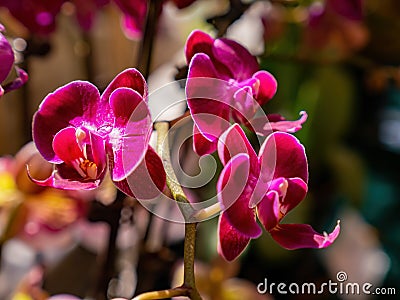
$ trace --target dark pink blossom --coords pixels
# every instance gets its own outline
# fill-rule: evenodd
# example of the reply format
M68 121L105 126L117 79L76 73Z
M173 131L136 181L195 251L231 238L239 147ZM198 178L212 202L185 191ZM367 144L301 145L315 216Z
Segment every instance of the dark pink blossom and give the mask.
M43 35L47 35L54 31L56 26L56 17L60 10L62 5L65 0L0 0L0 6L6 7L9 11L11 15L15 18L31 32L36 34Z
M123 28L128 36L135 39L140 37L142 33L146 17L147 11L147 0L114 0L115 5L116 4L123 14L123 20L122 18Z
M152 130L152 123L147 104L148 95L146 82L140 73L135 69L127 69L116 76L100 97L98 89L89 82L81 81L74 81L58 89L46 97L41 104L33 119L33 139L39 151L46 160L55 164L55 169L51 176L45 180L36 182L41 185L67 189L92 189L97 187L103 179L108 168L113 181L117 187L127 194L141 198L153 198L163 189L165 182L165 175L160 158L148 144Z
M8 41L2 33L5 29L1 23L0 25L0 97L5 93L20 87L27 81L28 77L25 71L21 70L23 69L16 68L17 78L11 82L7 84L2 86L2 84L6 79L10 73L14 64L14 53L11 46Z
M338 224L331 234L319 234L308 224L282 224L281 219L302 201L307 193L308 167L304 148L294 136L283 132L275 132L268 136L262 145L258 157L238 124L234 124L221 137L218 143L218 154L224 166L217 183L218 199L223 210L219 220L219 238L218 249L220 254L229 261L234 259L241 254L251 239L259 237L263 232L257 222L257 216L263 226L281 246L288 249L307 248L323 248L329 246L338 236L340 229Z
M277 88L277 82L271 73L260 69L256 58L246 49L237 42L225 38L215 39L202 31L194 30L188 38L185 49L186 58L189 65L189 70L186 88L189 108L195 124L194 129L194 148L198 154L204 154L214 152L218 138L229 126L231 121L245 124L258 133L269 134L274 127L263 128L269 122L266 117L259 119L253 124L252 119L260 109L260 106L265 104L275 95ZM280 123L280 130L293 131L301 128L301 124L305 121L306 115L294 124L287 121ZM277 123L284 120L281 116Z
M348 55L364 46L368 39L368 31L363 23L364 13L364 0L329 0L324 3L315 2L308 8L309 16L307 26L304 35L304 41L306 47L316 48L326 50L327 54L334 54L339 57Z
M60 13L62 5L68 0L0 0L0 6L6 7L9 11L11 15L15 18L32 33L39 35L46 36L55 31L56 27L56 23L57 15ZM89 30L92 26L95 14L97 10L107 4L110 0L71 0L75 7L75 10L78 22L82 29Z

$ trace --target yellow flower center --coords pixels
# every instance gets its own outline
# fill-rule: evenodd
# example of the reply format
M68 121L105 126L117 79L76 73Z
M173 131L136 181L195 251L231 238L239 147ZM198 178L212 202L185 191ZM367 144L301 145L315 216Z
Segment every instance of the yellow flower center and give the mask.
M97 167L96 163L92 162L87 159L86 159L81 162L80 161L79 167L83 172L86 175L83 177L86 177L90 179L96 179L97 175Z

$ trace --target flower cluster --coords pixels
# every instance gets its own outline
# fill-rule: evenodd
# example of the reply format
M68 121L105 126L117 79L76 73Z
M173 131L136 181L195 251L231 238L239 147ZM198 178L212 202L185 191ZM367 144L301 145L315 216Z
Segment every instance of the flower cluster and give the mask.
M239 256L251 239L259 237L262 232L256 218L278 243L286 249L328 247L337 237L340 230L339 223L331 234L319 234L308 224L282 224L282 219L305 198L308 187L308 165L304 147L291 133L299 129L306 118L306 113L298 121L286 121L283 117L274 115L270 124L267 118L254 118L260 106L268 102L276 92L277 82L269 72L260 69L256 60L243 46L229 39L214 39L202 31L193 31L186 44L186 55L189 65L189 70L186 88L187 100L194 123L194 146L199 154L210 153L216 149L223 166L217 185L218 199L222 212L219 219L219 252L226 260L233 260ZM166 181L166 175L160 158L148 144L152 130L152 122L147 104L148 93L145 78L135 69L127 69L116 76L101 95L93 84L83 81L75 81L56 90L45 98L33 118L33 138L39 151L45 159L55 165L52 175L44 180L32 179L40 185L66 189L93 189L99 186L108 169L115 185L126 194L141 199L155 198L162 192ZM251 125L257 124L255 131L264 135L265 139L257 156L239 123L254 129Z
M20 87L27 81L28 77L25 71L21 70L23 69L16 68L17 78L11 82L6 84L2 86L2 84L6 79L10 73L14 64L14 53L11 46L5 36L1 33L5 30L4 26L0 23L0 97L5 93Z
M308 224L281 224L283 217L303 200L307 192L308 166L304 148L296 138L288 133L298 130L306 119L306 113L298 121L286 121L280 116L272 116L273 122L269 123L267 117L252 120L260 105L267 103L276 94L277 82L269 72L259 69L256 59L242 46L236 42L225 38L215 39L200 31L194 31L188 39L186 46L186 57L189 63L189 70L186 88L188 105L194 122L194 148L200 154L210 153L217 149L220 159L224 166L217 184L218 200L223 210L219 220L219 253L228 260L232 260L239 256L251 239L259 237L262 231L256 220L256 216L265 228L280 245L287 249L306 248L323 248L331 244L339 234L340 228L338 224L331 234L319 234ZM239 124L245 124L259 133L259 128L270 128L261 132L268 136L262 145L258 157Z

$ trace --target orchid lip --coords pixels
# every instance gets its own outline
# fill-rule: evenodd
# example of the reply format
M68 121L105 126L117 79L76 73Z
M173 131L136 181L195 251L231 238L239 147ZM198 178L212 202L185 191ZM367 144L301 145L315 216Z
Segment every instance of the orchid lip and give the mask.
M82 162L81 162L79 166L81 170L82 170L86 173L86 177L87 177L90 179L96 179L97 177L97 167L96 163L90 161L86 159Z
M72 165L74 168L79 174L81 176L85 179L90 179L92 180L97 178L98 172L97 164L86 159L85 159L80 158L73 161L72 160Z

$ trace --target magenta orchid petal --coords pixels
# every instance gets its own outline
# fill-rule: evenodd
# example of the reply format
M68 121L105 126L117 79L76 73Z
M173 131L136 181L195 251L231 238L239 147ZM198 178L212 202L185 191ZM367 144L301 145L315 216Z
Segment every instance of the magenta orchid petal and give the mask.
M252 191L248 185L243 193L225 212L226 217L230 224L237 230L242 234L248 237L253 238L257 238L262 235L262 230L258 224L256 220L256 215L254 209L250 208L248 198ZM230 202L231 200L230 198L224 202ZM229 193L229 190L223 194L225 195Z
M282 177L287 178L298 177L302 179L306 182L308 181L308 166L304 146L299 142L297 138L290 134L282 132L274 132L273 134L269 135L261 147L259 156L262 172L264 174L269 174L274 171L274 178ZM276 153L276 159L271 159L271 153Z
M133 172L125 179L119 182L114 182L118 188L127 194L139 200L148 200L153 199L161 195L165 187L166 181L166 176L161 159L153 149L149 146L145 158Z
M250 169L254 172L258 173L258 165L257 156L253 148L249 142L242 128L238 124L234 124L220 136L220 138L218 141L218 153L222 164L226 165L230 159L237 155L237 154L244 153L248 155L250 160Z
M142 16L135 17L125 14L122 19L122 27L126 36L130 39L135 40L140 39L142 35L144 18L142 18Z
M66 127L58 132L54 137L52 145L54 151L57 156L63 161L70 164L75 161L79 161L80 159L84 160L85 158L83 151L82 145L78 145L77 134L77 129L73 127Z
M237 258L244 250L247 246L250 240L250 238L242 234L235 229L228 221L226 217L224 211L220 216L219 220L218 231L219 238L218 241L218 253L224 258L228 261L231 261Z
M306 224L281 224L276 227L270 231L272 238L277 242L283 247L290 250L302 248L324 248L329 246L335 241L338 236L340 232L340 227L339 222L334 229L330 234L325 233L321 234L315 231L310 225Z
M250 170L249 169L250 166L249 157L247 154L239 154L232 158L224 167L220 174L217 184L217 196L219 201L221 205L222 210L228 209L242 194L247 186L248 178Z
M62 178L57 170L54 170L50 176L46 179L42 180L38 180L32 177L30 173L28 167L28 175L31 180L40 186L53 187L53 188L71 190L77 190L82 189L89 190L94 189L98 187L100 183L102 178L97 179L99 180L83 182L81 181ZM69 170L73 171L72 169ZM60 167L60 165L57 166Z
M278 225L279 221L281 217L280 210L280 206L279 193L274 190L270 190L265 196L262 200L257 206L257 214L260 221L263 225L266 230L269 231Z
M141 121L150 117L148 108L142 96L136 91L132 89L123 87L124 88L119 88L113 91L114 92L110 95L109 102L112 109L115 117L115 121L114 126L119 127L124 127L127 125L128 121L135 122ZM146 121L151 122L151 119Z
M107 87L103 93L101 97L102 101L107 102L108 103L110 96L115 89L120 88L129 88L134 90L142 96L144 101L147 103L148 99L148 94L147 85L142 75L137 69L130 68L123 71L116 76Z
M114 3L117 5L124 15L123 22L123 28L129 37L136 38L140 37L144 24L147 12L147 1L139 0L132 0L128 1L124 0L114 0Z
M271 114L267 115L267 119L265 116L251 119L249 123L249 128L256 133L262 136L267 136L275 131L280 131L285 132L292 133L296 132L302 128L302 126L306 121L308 117L307 113L304 111L300 111L300 119L292 121L287 120L282 116L278 114Z
M97 170L98 174L102 174L102 172L105 172L107 164L107 159L105 147L105 142L104 138L99 135L92 132L89 132L89 143L86 148L87 156L88 160L92 161L93 162L97 165Z
M232 40L223 38L215 40L213 45L212 50L213 55L218 62L227 67L230 72L230 75L239 81L246 80L259 70L259 66L257 61L255 57L251 55L249 51L238 43Z
M14 54L12 49L11 46L6 38L1 33L2 30L0 28L0 85L6 79L12 68L14 61Z
M249 156L245 154L238 154L229 161L221 172L217 185L217 196L222 208L225 212L225 216L231 225L242 234L248 237L255 238L261 235L261 229L256 221L254 210L248 206L248 199L252 192L252 186L248 184L249 170L250 165L249 160Z
M203 135L220 136L230 125L228 121L229 120L230 108L228 103L224 102L225 100L224 94L227 86L226 82L216 78L216 72L208 56L200 53L195 55L189 68L189 73L186 86L186 93L188 100L188 105L195 124Z
M197 77L203 77L207 79L210 78L218 78L218 74L216 69L211 59L207 54L202 53L198 53L193 56L189 66L188 80ZM211 81L204 81L198 80L197 82L203 84L205 83L210 84L210 87L215 84L218 84ZM214 89L212 91L220 91ZM206 94L203 94L203 98Z
M75 81L57 89L57 90L46 97L41 104L33 119L33 139L39 151L46 160L55 163L59 163L63 161L57 156L52 148L52 141L55 134L64 128L71 126L79 127L83 125L90 125L94 127L101 125L97 121L97 108L100 97L99 93L96 87L89 82L79 81Z
M186 59L188 63L192 60L193 56L197 53L203 53L209 56L212 55L212 46L214 42L214 40L211 36L204 32L199 30L195 30L194 29L187 39L185 47L185 51Z
M8 83L3 87L5 92L9 92L16 89L20 88L22 86L27 82L28 78L28 74L23 70L17 67L15 67L16 72L17 74L17 78L16 78L12 81Z
M262 70L257 72L252 76L258 80L258 89L257 98L260 105L262 105L266 103L271 99L272 99L275 94L277 90L277 81L272 74L264 70Z
M205 136L199 132L198 126L194 125L193 126L193 148L195 152L201 156L204 155L214 153L217 148L218 137L216 137L209 135Z
M144 158L150 137L152 127L150 113L147 105L139 94L134 90L127 88L118 88L110 95L110 104L115 115L114 129L110 134L110 142L112 149L113 164L112 169L112 180L119 181L127 177L138 165Z
M308 187L306 183L303 179L299 178L290 178L286 179L287 183L287 187L283 198L281 201L280 211L282 216L282 218L302 201L305 197L307 193Z
M271 183L270 179L273 177L272 174L263 174L259 172L258 174L254 174L252 179L252 183L254 187L250 197L249 198L249 207L254 209L260 201L262 201L266 194L266 193L270 188ZM258 172L260 169L259 165L258 164L257 168Z
M245 86L239 89L234 93L233 98L234 100L233 105L234 109L232 112L233 119L239 123L247 123L254 115L258 106L255 101L250 86Z
M301 129L303 124L305 123L308 117L307 113L305 111L301 111L300 113L300 117L298 120L290 121L285 120L274 122L271 121L269 125L274 131L282 131L286 132L293 133Z
M57 0L37 1L33 0L15 1L5 1L0 1L0 5L6 7L9 11L11 15L15 18L31 32L42 36L48 35L55 30L56 15L60 12L64 0Z

